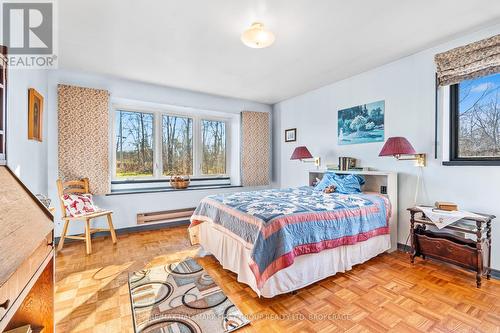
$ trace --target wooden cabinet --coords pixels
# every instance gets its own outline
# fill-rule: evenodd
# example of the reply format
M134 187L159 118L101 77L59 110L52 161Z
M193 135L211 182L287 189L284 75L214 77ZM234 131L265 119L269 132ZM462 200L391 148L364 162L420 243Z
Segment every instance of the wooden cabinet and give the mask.
M53 235L53 216L17 178L6 166L0 166L0 200L1 204L0 211L0 332L29 324L35 327L43 327L43 333L52 333L54 329L54 258Z
M413 264L415 256L429 257L459 266L476 272L476 284L479 289L481 286L481 279L484 274L490 280L491 270L491 223L495 216L487 215L468 217L447 226L440 231L428 230L427 226L434 225L419 208L409 208L411 216L410 223L411 247L411 261ZM470 235L476 239L468 239L466 235ZM458 233L459 235L451 233L453 232Z
M5 46L0 46L0 165L6 165L6 133L7 111L7 49Z

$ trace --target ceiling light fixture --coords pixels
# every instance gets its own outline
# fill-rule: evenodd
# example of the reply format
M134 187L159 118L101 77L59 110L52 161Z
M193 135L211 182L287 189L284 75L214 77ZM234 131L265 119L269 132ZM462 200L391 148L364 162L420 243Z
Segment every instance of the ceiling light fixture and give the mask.
M265 30L264 25L258 22L256 22L251 25L251 27L243 32L241 36L241 41L247 46L251 48L265 48L272 45L275 40L275 36L272 32Z

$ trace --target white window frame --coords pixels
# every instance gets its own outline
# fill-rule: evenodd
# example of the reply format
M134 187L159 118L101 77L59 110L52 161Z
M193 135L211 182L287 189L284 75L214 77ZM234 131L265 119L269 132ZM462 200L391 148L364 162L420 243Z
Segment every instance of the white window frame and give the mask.
M154 113L149 111L143 110L121 108L115 109L113 107L111 115L111 130L112 128L111 143L112 159L111 170L112 180L123 180L127 179L134 180L153 179L156 175L155 176L156 169L155 165L156 153L156 127L157 129L156 122L157 122L156 117ZM116 132L117 128L115 127L116 117L116 111L133 112L139 112L144 113L153 114L153 127L152 131L153 139L153 175L151 176L140 177L126 178L118 178L116 175L116 165L117 159L115 145Z
M190 115L174 114L170 112L159 112L157 118L158 116L157 123L157 131L159 134L156 141L159 143L155 147L155 159L157 162L157 168L155 168L158 174L155 174L155 178L162 179L169 179L169 176L164 176L163 173L162 145L163 143L163 127L162 129L163 121L163 116L172 116L192 119L192 128L193 142L192 140L193 148L192 146L193 175L188 175L191 177L195 177L194 174L196 173L195 166L195 138L194 140L195 134L195 119Z
M203 177L207 178L221 176L228 176L232 173L228 170L230 163L230 149L229 145L230 139L230 120L221 118L213 117L209 117L203 116L198 119L197 125L198 123L198 148L196 154L198 158L197 160L198 164L198 169L199 177L203 178ZM202 130L202 120L211 121L217 121L224 122L225 124L225 174L219 175L213 175L203 174L202 162L203 151L202 147L203 143Z
M181 112L172 108L154 108L129 106L127 105L114 104L111 108L111 147L112 152L111 167L111 179L115 181L154 180L169 180L171 177L163 175L162 155L162 137L163 133L162 124L162 115L192 118L193 124L193 147L192 151L193 155L193 173L190 177L198 179L209 179L227 177L231 177L231 118L215 115L203 110L192 110L198 112ZM116 154L115 143L116 135L115 120L117 111L137 112L153 114L153 176L124 178L116 176ZM225 174L208 175L202 174L202 142L201 121L206 120L221 121L225 123L225 148L226 152L225 165Z

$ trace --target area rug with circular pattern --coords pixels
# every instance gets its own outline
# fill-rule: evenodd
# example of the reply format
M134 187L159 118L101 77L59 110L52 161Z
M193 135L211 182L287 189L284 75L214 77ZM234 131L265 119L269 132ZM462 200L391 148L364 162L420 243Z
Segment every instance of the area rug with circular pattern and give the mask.
M154 267L129 274L129 284L135 333L209 333L232 332L250 323L249 321L229 299L206 271L191 257L182 262Z

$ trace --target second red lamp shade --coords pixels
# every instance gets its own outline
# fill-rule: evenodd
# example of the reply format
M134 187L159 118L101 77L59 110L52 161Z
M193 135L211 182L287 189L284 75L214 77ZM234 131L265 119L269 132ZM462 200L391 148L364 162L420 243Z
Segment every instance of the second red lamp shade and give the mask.
M409 141L404 137L390 137L386 142L383 147L378 156L393 156L399 160L416 160L418 166L425 166L426 160L426 154L417 153Z

